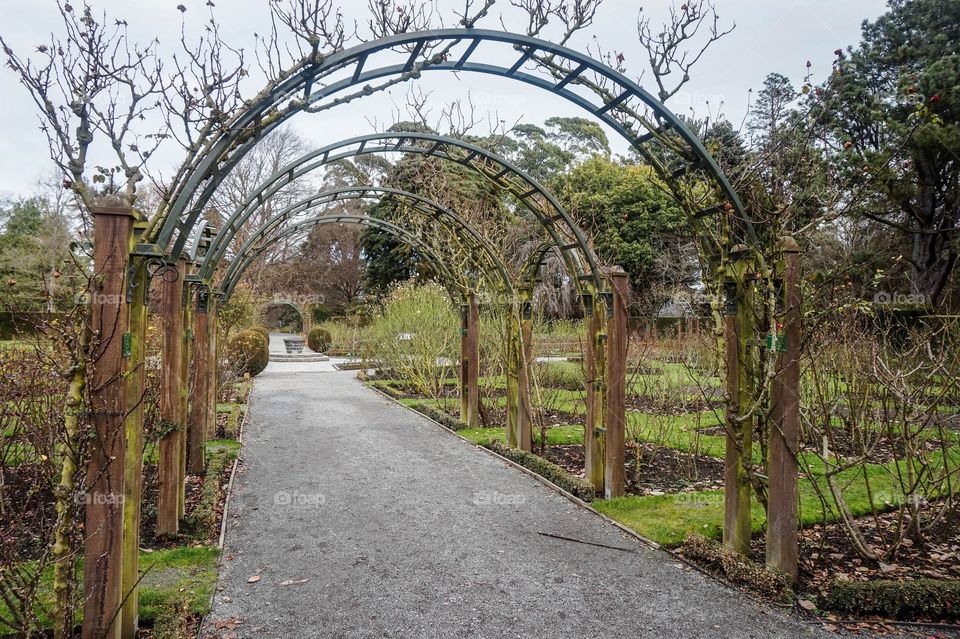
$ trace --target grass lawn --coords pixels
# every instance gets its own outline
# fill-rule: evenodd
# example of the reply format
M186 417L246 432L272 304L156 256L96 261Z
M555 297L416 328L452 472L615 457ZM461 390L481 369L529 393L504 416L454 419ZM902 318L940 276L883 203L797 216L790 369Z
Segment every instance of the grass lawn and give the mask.
M216 546L190 546L139 553L140 571L145 574L139 585L140 621L150 626L162 610L180 600L186 600L191 611L197 614L205 614L209 609L209 604L217 576L217 566L219 551ZM37 609L40 622L46 627L50 626L51 620L48 614L52 607L53 566L49 566L44 571L40 582ZM0 619L11 619L8 608L0 600ZM82 575L83 565L82 560L77 562L78 582L82 587ZM82 611L78 610L78 622Z

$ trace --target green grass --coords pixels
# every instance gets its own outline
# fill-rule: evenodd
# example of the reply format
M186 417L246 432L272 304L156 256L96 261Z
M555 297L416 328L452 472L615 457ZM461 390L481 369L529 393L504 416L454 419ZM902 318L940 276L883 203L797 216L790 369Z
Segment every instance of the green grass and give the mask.
M547 441L549 445L557 445L580 444L583 440L583 425L566 425L547 429ZM473 428L459 430L458 434L474 443L481 445L487 445L493 442L506 443L505 428ZM534 432L534 440L539 442L539 430Z
M241 442L231 439L217 439L206 442L206 451L208 458L221 453L226 454L227 458L231 461L237 457L241 446Z
M209 611L209 604L216 581L219 550L214 546L190 546L149 552L141 551L139 557L140 569L143 576L139 584L140 620L147 625L151 625L161 610L178 600L186 598L192 612L202 615ZM40 579L36 608L39 621L45 628L53 625L48 613L53 608L53 565L45 568ZM79 560L76 565L78 583L82 589L83 561ZM0 600L0 619L11 619L8 608ZM79 624L82 608L81 604L77 612Z
M596 509L650 539L668 546L680 545L691 532L717 539L721 536L723 516L723 490L716 490L653 496L627 496L611 500L598 500L592 503ZM849 470L837 475L837 484L854 516L862 516L894 508L901 492L895 474L898 464L891 462L883 465L875 464ZM823 476L815 474L811 477L802 477L799 482L799 517L802 526L837 520L837 510ZM757 534L765 529L765 518L762 506L755 500L752 505L753 530ZM960 450L953 449L951 465L960 464ZM818 493L818 488L826 500L826 513ZM939 463L934 455L930 463Z
M205 614L209 609L209 603L217 577L217 562L220 550L214 546L192 546L165 550L159 550L152 553L141 553L140 560L141 571L149 570L141 582L139 595L140 603L140 619L151 623L163 608L184 597L188 599L191 611L197 614Z

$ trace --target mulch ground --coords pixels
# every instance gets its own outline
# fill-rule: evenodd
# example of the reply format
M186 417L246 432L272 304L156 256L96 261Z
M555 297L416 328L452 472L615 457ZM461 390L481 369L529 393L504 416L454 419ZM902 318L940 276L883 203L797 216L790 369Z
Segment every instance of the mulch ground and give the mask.
M49 484L38 481L38 477L42 477L44 469L37 464L20 464L22 465L3 468L2 487L3 511L0 517L0 545L3 549L3 555L20 560L37 558L45 550L47 542L43 533L52 529L56 520L56 513L53 489Z
M626 493L640 495L657 495L722 488L724 470L722 461L708 456L699 456L650 443L644 443L635 448L628 448L625 455ZM545 457L550 461L562 467L568 472L579 477L584 477L584 448L580 445L547 446ZM635 462L638 449L640 457L639 467Z

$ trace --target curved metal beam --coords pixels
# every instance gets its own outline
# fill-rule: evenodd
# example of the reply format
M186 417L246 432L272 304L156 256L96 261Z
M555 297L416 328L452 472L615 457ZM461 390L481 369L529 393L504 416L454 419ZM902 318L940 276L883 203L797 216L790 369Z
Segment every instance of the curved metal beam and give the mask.
M281 189L311 172L335 162L362 155L388 153L419 154L451 161L474 170L500 188L508 190L538 221L560 250L568 269L575 276L577 287L590 278L599 289L603 286L598 260L584 233L551 193L529 174L499 155L476 145L457 139L426 133L375 133L351 138L316 149L288 163L253 189L243 202L230 216L214 239L208 252L219 260L236 233L260 207ZM568 236L564 237L557 223L565 225Z
M191 229L221 179L262 136L302 110L317 110L316 103L347 89L389 76L400 76L401 81L418 77L425 70L484 73L517 80L560 96L587 111L615 130L649 161L681 200L678 180L697 173L718 187L721 197L691 215L730 214L743 222L752 241L757 241L755 229L733 187L705 146L674 113L628 77L604 64L572 49L520 34L478 29L440 29L399 34L365 43L326 56L318 63L308 62L274 86L224 127L224 131L174 188L175 198L150 234L160 246L171 247L174 255L182 251ZM469 61L480 44L486 42L505 44L523 53L509 66ZM390 49L412 51L405 62L367 71L365 64L372 55ZM586 71L594 75L589 84L600 87L606 95L596 103L596 92L585 97L569 88L587 82L582 76ZM540 75L521 70L530 60L549 59L555 68ZM657 142L664 153L672 153L677 162L672 165L662 161L647 146ZM418 61L418 55L442 44L450 46L442 55L432 55ZM668 135L677 137L685 145L681 154L665 144ZM638 108L650 109L653 121L630 114ZM325 77L340 71L349 72L342 79L324 84ZM356 95L329 101L327 107L352 100ZM454 46L467 43L461 55L452 54ZM630 106L631 101L642 103L636 108Z
M414 193L387 187L359 186L355 187L328 190L303 199L292 204L268 220L252 234L237 252L238 259L253 248L259 239L291 218L312 208L346 200L361 199L375 199L382 200L388 197L415 211L438 220L445 219L451 222L450 227L454 233L473 243L472 250L482 252L498 272L505 291L512 292L512 283L504 264L495 251L477 231L465 219L434 201ZM210 278L219 258L209 252L201 263L198 274L201 279ZM228 269L227 277L233 267L232 263ZM476 259L476 254L471 251L471 255Z
M369 217L349 215L326 215L296 221L296 223L260 246L252 250L231 264L231 268L224 276L219 289L226 299L230 297L243 274L256 259L272 244L299 231L304 227L326 224L354 224L378 229L393 236L423 252L428 262L440 273L447 288L453 286L463 293L465 286L449 269L445 262L437 255L433 249L419 238L400 227L387 221ZM450 291L452 298L454 292ZM238 265L235 269L234 264Z

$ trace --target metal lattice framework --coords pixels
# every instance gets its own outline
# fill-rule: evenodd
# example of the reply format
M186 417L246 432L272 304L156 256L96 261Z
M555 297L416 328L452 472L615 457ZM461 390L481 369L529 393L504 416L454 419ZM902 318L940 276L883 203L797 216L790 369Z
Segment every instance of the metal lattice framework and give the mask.
M224 285L232 289L236 284L236 277L245 256L259 247L261 253L265 245L274 242L275 238L267 239L271 232L281 229L286 222L297 221L297 217L315 208L350 200L376 200L391 199L409 211L436 221L450 229L463 242L469 256L481 267L492 267L498 276L505 293L512 294L512 284L505 265L493 247L462 217L430 199L415 193L388 187L358 186L324 191L295 202L268 220L251 235L237 251L237 258L229 266L223 277ZM210 278L219 259L211 250L201 261L198 274L201 279Z
M226 219L222 229L213 240L208 254L210 263L215 263L223 257L236 234L255 212L284 187L312 172L336 162L364 155L394 153L425 155L457 163L488 179L494 185L512 194L529 215L544 228L553 245L557 247L568 270L573 276L578 287L589 281L599 290L604 287L597 258L585 234L550 192L526 172L495 153L464 141L428 133L381 133L355 137L331 144L307 153L284 166L252 190L241 205ZM200 274L207 275L209 267Z
M626 75L575 50L525 35L481 29L440 29L400 34L368 42L305 63L272 86L226 124L220 134L181 171L169 203L154 221L146 238L174 255L180 254L206 204L226 174L265 135L299 112L319 112L375 92L371 83L381 80L393 84L418 78L424 71L474 72L516 80L557 95L584 109L617 132L651 165L688 212L695 225L722 214L754 241L757 235L733 187L701 141L676 115ZM380 57L389 58L383 66L375 66Z
M219 291L225 298L229 298L246 269L272 244L298 232L304 228L329 224L347 224L374 228L400 240L420 251L425 259L437 272L452 298L456 297L456 293L464 293L468 288L460 277L454 274L439 255L426 243L420 238L393 223L373 217L342 214L317 216L301 219L287 227L280 233L244 253L242 258L231 264L231 273L225 276Z

